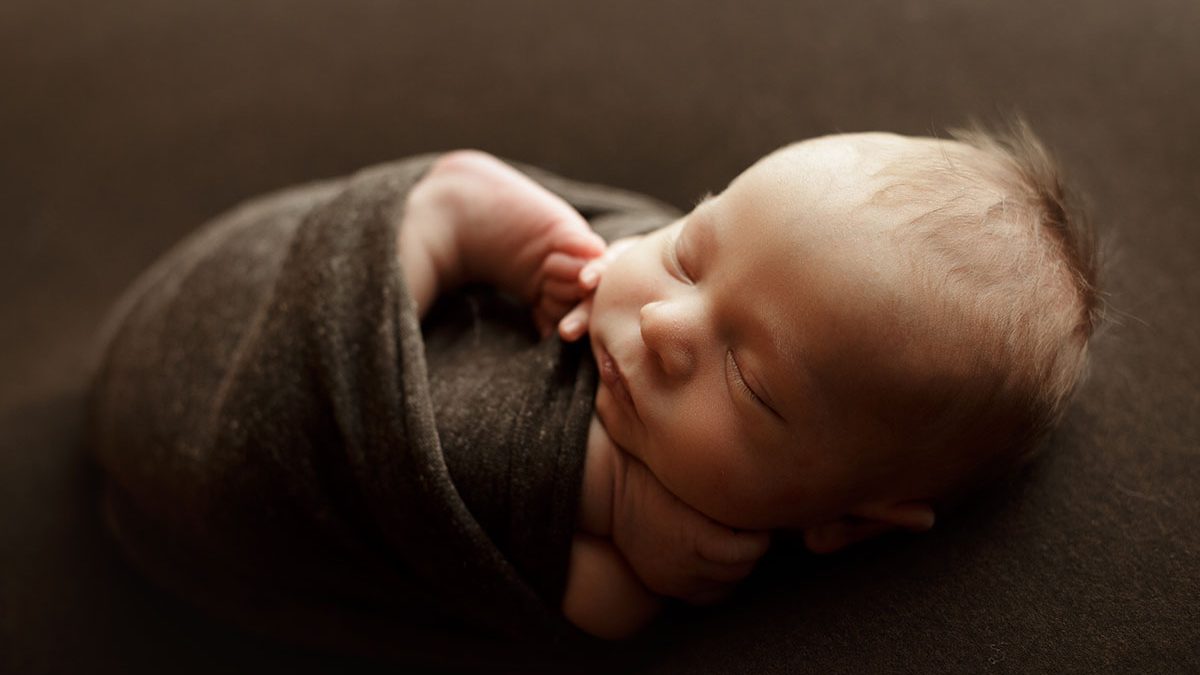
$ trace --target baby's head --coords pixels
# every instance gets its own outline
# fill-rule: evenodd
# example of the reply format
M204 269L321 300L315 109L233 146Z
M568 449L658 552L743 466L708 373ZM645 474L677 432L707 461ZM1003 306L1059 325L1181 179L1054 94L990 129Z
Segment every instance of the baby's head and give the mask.
M930 528L937 512L1021 462L1060 415L1081 373L1097 309L1094 285L1094 243L1088 230L1068 219L1054 166L1031 134L1021 126L1004 138L973 131L945 140L868 133L822 137L782 148L755 163L716 197L706 199L684 218L648 235L611 264L597 290L590 327L593 349L602 369L615 365L623 377L597 393L597 412L613 441L644 461L664 485L690 505L719 521L738 527L803 529L810 549L826 552L895 528L919 530Z

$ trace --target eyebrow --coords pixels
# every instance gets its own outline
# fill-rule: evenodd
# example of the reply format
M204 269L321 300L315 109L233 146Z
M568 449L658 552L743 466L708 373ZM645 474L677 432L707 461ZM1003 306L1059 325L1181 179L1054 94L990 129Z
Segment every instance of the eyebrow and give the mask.
M688 229L693 229L692 238L700 237L704 239L710 239L715 241L715 234L712 230L714 224L712 215L710 215L711 205L715 200L715 196L710 193L702 198L693 209L686 224Z

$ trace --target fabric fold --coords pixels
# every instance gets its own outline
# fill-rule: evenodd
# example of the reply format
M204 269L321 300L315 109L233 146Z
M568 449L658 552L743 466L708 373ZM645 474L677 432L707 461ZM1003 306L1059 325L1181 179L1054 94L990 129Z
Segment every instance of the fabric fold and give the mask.
M586 346L538 340L525 309L487 288L474 287L439 300L422 327L405 284L396 249L406 193L428 169L432 155L367 169L352 177L292 189L244 205L183 241L133 285L109 320L91 402L94 454L109 476L106 501L110 525L130 559L156 582L223 617L289 639L367 651L378 643L436 645L447 635L476 635L505 640L574 640L579 636L558 613L577 504L585 441L596 377ZM602 234L650 229L678 216L672 209L637 195L569 181L529 167L521 167L583 212Z

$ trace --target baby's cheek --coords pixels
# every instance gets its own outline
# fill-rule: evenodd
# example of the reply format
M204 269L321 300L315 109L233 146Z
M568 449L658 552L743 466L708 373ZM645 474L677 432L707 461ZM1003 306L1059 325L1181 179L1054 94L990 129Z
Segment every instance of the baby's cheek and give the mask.
M682 499L712 517L716 511L723 513L730 509L730 501L736 500L736 487L745 469L744 464L749 458L736 431L736 422L728 412L705 400L684 403L680 406L670 438L661 439L659 450L667 456L662 463L671 475L659 478Z
M644 462L649 462L649 456L657 451L655 446L662 445L652 432L648 434L634 416L625 411L625 404L617 399L611 391L602 386L598 391L595 400L595 410L610 437L617 446Z

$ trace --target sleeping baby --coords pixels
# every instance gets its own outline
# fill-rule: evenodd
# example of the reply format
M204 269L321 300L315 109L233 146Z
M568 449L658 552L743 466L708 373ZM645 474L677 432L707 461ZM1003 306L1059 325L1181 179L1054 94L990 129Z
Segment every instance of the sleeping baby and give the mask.
M574 537L563 609L572 622L600 636L626 635L654 616L660 595L710 603L749 573L775 530L798 530L812 552L829 552L892 530L925 531L941 512L981 483L1017 463L1058 417L1083 368L1095 307L1091 245L1086 232L1065 217L1061 187L1040 145L1026 132L1004 143L981 133L962 134L960 141L868 134L829 136L791 145L766 156L688 214L660 229L613 245L606 253L571 209L492 158L473 152L446 155L411 196L410 204L441 201L453 213L456 192L478 190L543 202L524 243L488 241L474 252L434 243L432 251L400 246L411 275L422 269L419 257L450 267L497 265L487 278L526 274L503 282L525 294L542 325L566 313L557 328L565 341L587 334L601 375L587 447L579 531ZM430 206L409 210L409 240L431 242L457 225L460 239L487 238L489 215L507 207L491 203L474 214L429 216ZM419 298L434 296L427 277L412 282ZM542 267L521 266L533 246ZM489 256L508 247L519 255Z
M723 598L768 549L772 533L796 533L813 553L828 553L891 531L922 532L980 486L1021 465L1060 416L1083 370L1097 309L1093 236L1068 210L1054 165L1028 129L1007 133L961 132L951 140L868 133L819 137L773 151L682 217L657 204L513 167L479 151L460 151L339 182L311 186L247 207L204 231L145 275L110 320L93 403L97 456L110 475L109 520L132 559L160 582L206 602L229 577L271 588L271 604L320 587L321 608L375 603L374 617L416 602L442 619L466 613L494 632L533 625L534 606L546 606L584 632L609 639L631 635L653 619L665 597L703 605ZM455 294L482 288L497 291L525 314L505 352L465 358L487 344L488 305L472 300L438 311ZM278 618L236 590L237 612L259 626ZM190 563L203 568L203 584L176 572ZM459 333L438 329L453 314L467 323ZM528 394L522 377L551 383ZM462 403L487 389L486 404Z

